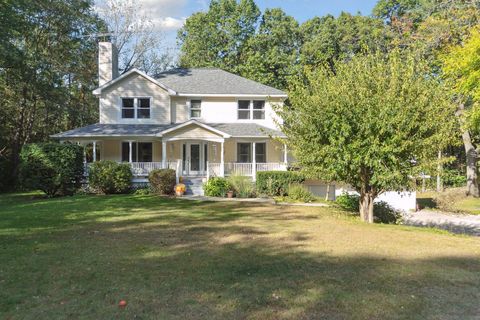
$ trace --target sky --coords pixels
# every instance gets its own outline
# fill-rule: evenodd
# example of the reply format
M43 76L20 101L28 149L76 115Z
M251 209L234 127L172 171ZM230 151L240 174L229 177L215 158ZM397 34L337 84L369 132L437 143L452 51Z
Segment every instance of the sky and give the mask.
M293 16L301 23L315 16L321 16L329 14L336 15L343 11L349 12L353 14L360 12L365 15L369 15L378 0L256 0L257 4L263 12L267 8L271 8L280 7L289 15ZM208 8L209 0L136 0L141 4L142 10L162 32L165 37L166 46L171 47L175 45L176 32L183 24L186 18L196 11L206 11ZM102 0L97 0L98 5Z

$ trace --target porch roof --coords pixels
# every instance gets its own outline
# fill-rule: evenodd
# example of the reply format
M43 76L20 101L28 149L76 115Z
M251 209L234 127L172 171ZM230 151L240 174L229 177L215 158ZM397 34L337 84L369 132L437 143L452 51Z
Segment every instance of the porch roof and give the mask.
M173 133L176 127L184 127L186 123L194 124L198 121L190 121L178 124L158 125L134 124L94 124L52 135L51 137L58 139L81 138L97 138L120 137L161 137L165 131ZM265 138L270 136L281 137L285 137L281 131L271 129L255 123L202 123L198 122L199 125L210 127L231 137L254 138Z

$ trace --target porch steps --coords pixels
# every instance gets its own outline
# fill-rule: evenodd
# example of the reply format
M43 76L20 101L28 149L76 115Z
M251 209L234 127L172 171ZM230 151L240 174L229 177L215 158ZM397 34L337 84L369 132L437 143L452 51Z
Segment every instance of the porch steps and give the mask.
M184 177L183 182L185 184L186 188L186 195L202 196L204 195L203 186L203 178L193 177Z

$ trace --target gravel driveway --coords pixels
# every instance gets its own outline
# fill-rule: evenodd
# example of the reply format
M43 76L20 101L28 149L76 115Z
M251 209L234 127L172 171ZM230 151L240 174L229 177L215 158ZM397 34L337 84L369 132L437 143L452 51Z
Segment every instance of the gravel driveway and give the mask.
M455 214L432 210L425 209L417 212L410 212L404 215L404 224L407 225L425 227L433 227L447 230L454 233L467 234L476 236L480 236L480 215L475 215Z

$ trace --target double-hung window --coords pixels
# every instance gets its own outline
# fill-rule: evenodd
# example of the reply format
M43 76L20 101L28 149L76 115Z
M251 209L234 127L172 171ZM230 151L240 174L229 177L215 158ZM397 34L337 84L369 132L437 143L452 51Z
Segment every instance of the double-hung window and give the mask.
M153 147L151 142L132 142L132 162L153 162ZM122 162L129 162L130 158L130 142L122 142Z
M193 119L201 118L201 100L191 100L190 103L190 118Z
M150 117L150 98L138 98L137 101L137 118L142 119L149 119Z
M251 163L253 158L252 156L253 150L253 143L237 143L237 163ZM255 159L256 163L266 163L266 143L255 143Z
M261 120L265 119L265 100L238 100L238 120Z
M150 119L151 113L151 98L122 98L122 111L121 113L122 119Z
M132 98L123 98L122 101L122 118L127 119L131 119L135 118L135 112L134 103L134 99Z

